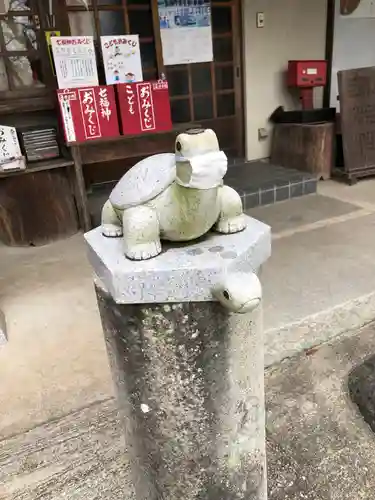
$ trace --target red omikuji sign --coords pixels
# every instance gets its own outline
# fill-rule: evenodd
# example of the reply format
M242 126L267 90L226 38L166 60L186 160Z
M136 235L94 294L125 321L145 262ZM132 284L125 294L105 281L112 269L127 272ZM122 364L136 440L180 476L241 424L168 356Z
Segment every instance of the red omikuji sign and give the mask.
M162 80L160 81L148 81L133 83L116 84L120 111L122 130L122 135L133 135L151 132L167 131L172 128L168 86L167 81Z
M66 142L82 142L95 139L114 137L119 136L119 127L115 96L114 90L112 86L94 86L86 88L64 89L57 90L59 104L61 116Z

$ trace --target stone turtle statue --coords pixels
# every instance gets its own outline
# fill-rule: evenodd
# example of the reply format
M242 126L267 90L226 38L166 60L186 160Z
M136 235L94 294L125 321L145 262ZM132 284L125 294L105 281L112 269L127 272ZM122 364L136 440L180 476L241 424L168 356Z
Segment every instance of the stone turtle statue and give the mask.
M123 248L126 257L133 260L145 260L156 256L162 251L161 240L180 242L197 239L212 229L218 232L227 234L242 231L246 227L241 198L235 190L223 184L223 178L227 170L227 157L220 149L216 134L210 129L192 129L177 136L175 143L175 153L165 153L153 155L141 161L131 168L120 180L113 190L102 210L102 234L107 237L123 237Z

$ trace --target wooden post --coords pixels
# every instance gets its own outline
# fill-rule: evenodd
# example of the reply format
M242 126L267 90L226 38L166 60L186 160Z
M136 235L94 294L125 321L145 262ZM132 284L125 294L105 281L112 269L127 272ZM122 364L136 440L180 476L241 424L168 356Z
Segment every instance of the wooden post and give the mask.
M85 232L91 229L91 222L88 208L88 204L85 183L83 174L81 153L79 147L80 146L71 146L71 152L74 163L75 178L76 184L75 189L80 222L81 226Z

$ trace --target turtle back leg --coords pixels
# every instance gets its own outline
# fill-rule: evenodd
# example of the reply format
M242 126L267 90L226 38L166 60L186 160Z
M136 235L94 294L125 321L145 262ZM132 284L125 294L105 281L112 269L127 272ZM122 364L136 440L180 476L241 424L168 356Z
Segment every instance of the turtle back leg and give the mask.
M233 189L227 186L221 186L218 194L219 198L220 212L219 217L214 228L217 232L227 234L239 232L245 229L246 225L245 218L243 212L242 201L238 193Z
M108 199L102 208L101 219L101 224L102 234L107 237L121 237L123 233L122 228L121 221L115 211L110 201Z
M157 214L155 210L146 206L139 206L124 210L123 215L123 231L124 253L129 259L136 260L145 260L156 256L161 253L160 230Z

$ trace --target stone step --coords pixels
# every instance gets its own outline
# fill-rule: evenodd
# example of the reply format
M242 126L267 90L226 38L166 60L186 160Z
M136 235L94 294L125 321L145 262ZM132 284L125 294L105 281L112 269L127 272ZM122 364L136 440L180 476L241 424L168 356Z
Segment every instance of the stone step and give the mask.
M237 190L240 194L243 201L243 205L246 210L256 207L273 204L277 202L299 197L304 195L316 193L317 189L317 177L308 173L286 168L272 164L267 161L261 161L246 162L239 160L230 163L225 179L225 183Z

